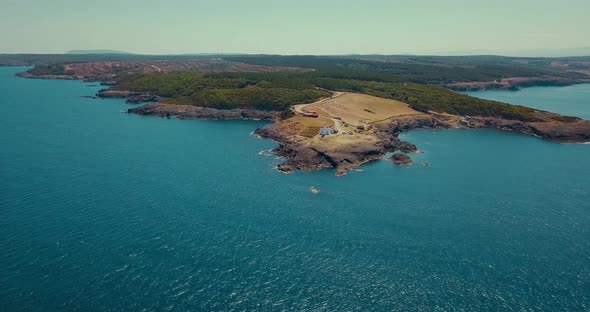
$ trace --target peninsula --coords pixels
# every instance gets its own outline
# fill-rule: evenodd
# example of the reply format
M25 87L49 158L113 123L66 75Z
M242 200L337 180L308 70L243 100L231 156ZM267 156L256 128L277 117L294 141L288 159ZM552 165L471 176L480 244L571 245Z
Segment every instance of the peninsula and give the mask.
M491 128L517 132L561 143L578 143L590 141L590 121L520 106L474 98L458 93L453 90L494 89L514 89L534 85L561 85L590 82L590 60L584 58L552 59L520 59L497 57L360 57L355 58L333 57L238 56L202 59L152 59L148 57L133 60L126 54L107 61L36 63L35 67L19 75L26 78L75 79L101 82L109 87L98 93L98 97L126 98L129 103L148 103L128 109L129 113L186 119L196 118L219 119L265 119L273 122L254 133L279 142L273 153L286 158L278 168L281 172L304 171L333 167L339 176L364 163L382 158L389 152L418 153L417 147L398 138L399 133L417 128ZM411 163L411 158L397 154L391 159L397 164Z

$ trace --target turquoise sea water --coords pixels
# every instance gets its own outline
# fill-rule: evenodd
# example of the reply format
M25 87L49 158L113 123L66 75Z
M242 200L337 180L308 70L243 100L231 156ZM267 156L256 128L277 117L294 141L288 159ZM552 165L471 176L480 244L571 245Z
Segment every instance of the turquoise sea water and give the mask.
M570 116L576 116L590 121L590 83L563 87L536 87L526 88L519 91L488 91L466 92L466 94L477 97L509 103L532 107L538 109L554 112Z
M395 167L389 161L378 161L340 178L329 170L283 176L271 167L280 161L257 153L275 145L248 134L265 123L241 121L180 121L120 114L127 105L120 100L96 100L79 97L93 94L100 88L73 81L26 80L12 76L19 68L0 68L0 306L2 311L184 311L241 310L386 311L396 310L447 311L582 311L590 309L590 145L560 145L525 136L495 131L417 131L404 136L425 151L414 159L426 161L430 166ZM320 189L319 195L308 192L313 184Z

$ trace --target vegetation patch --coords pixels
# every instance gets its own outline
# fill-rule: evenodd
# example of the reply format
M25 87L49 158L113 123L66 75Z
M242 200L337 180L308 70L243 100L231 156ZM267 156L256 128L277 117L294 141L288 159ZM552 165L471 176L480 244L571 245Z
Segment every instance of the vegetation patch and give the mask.
M408 104L415 110L422 112L430 112L445 113L462 116L476 116L528 121L541 121L531 108L471 97L439 86L413 82L387 73L332 66L323 66L314 71L303 73L274 72L270 73L226 73L204 74L192 72L136 75L124 78L115 89L122 90L149 92L165 98L164 103L184 104L222 109L245 108L264 110L283 111L285 116L290 116L289 107L295 104L309 103L331 95L327 90L352 92L367 94L383 98L397 100ZM556 120L568 122L578 120L573 117L556 117ZM302 65L289 63L284 65Z

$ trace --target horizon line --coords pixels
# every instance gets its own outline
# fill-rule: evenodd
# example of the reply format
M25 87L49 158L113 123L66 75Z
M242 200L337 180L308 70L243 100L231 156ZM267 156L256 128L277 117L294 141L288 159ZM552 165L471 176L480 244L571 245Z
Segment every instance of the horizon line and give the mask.
M38 53L24 52L12 53L0 52L0 55L101 55L156 56L306 56L329 57L364 56L381 56L385 57L392 56L406 56L410 57L414 56L421 57L468 57L485 56L502 57L525 58L553 58L576 57L590 57L590 51L586 54L556 55L525 55L527 56L493 53L475 53L471 54L467 53L457 53L449 52L449 54L441 53L394 53L390 54L376 53L357 53L335 54L291 54L269 53L240 53L224 52L212 53L208 52L196 53L138 53L122 51L104 52L96 51L98 52L81 52L85 50L72 50L60 53ZM575 50L580 48L571 48ZM71 53L75 51L77 53Z

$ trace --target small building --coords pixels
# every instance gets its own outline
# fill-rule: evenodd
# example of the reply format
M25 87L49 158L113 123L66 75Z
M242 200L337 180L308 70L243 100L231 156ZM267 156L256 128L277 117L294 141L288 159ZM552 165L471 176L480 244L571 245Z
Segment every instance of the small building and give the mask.
M326 125L325 125L320 129L319 133L322 137L333 134L334 132L334 130Z

